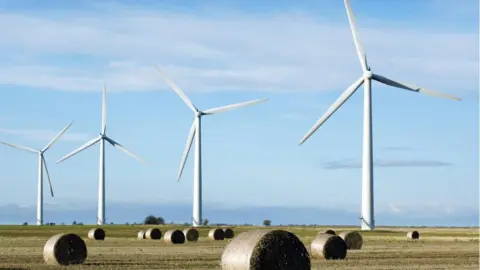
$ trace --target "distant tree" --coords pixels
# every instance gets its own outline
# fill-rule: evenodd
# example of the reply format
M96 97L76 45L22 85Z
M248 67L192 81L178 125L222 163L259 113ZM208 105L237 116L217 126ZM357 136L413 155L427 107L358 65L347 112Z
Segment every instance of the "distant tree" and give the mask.
M182 225L186 226L190 226L191 225L187 222L186 222Z
M271 225L271 220L264 220L263 223L263 225L268 227L269 226Z
M23 225L23 226L27 226L28 224L28 222L24 222Z
M77 222L74 220L72 223L72 225L77 225Z
M84 225L83 222L79 222L79 223L76 224L78 225L82 225L80 226Z
M144 219L144 224L149 225L157 225L159 220L156 219L158 218L152 215L150 215L148 216Z
M157 224L162 225L166 224L165 223L165 220L161 217L156 217Z
M114 225L114 223L112 222L110 222L110 225Z
M125 222L125 225L129 225L129 222Z
M206 226L209 224L209 220L208 219L204 219L203 221L203 225Z

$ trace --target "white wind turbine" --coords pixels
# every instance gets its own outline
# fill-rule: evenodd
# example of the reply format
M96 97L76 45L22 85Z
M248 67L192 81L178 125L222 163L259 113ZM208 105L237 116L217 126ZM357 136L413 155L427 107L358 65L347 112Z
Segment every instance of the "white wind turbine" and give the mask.
M80 147L74 150L70 153L66 155L55 163L59 163L78 153L99 142L100 142L100 150L99 177L99 185L98 194L99 198L98 205L98 209L97 224L100 225L104 224L105 220L105 141L106 141L116 148L122 151L143 163L145 163L142 159L138 157L123 146L117 142L106 135L106 86L104 85L102 92L102 123L101 132L99 136L89 141Z
M37 204L37 216L36 225L43 225L43 168L45 168L50 189L51 196L54 197L54 195L49 173L46 162L44 157L44 153L60 138L73 123L73 121L69 124L54 137L43 149L39 150L28 147L4 142L0 142L2 144L15 148L27 151L34 153L38 155L38 169Z
M328 109L326 113L321 117L300 141L300 145L308 139L363 83L364 85L364 113L363 136L362 188L362 207L361 226L362 230L372 230L375 228L374 217L373 180L373 166L372 131L372 119L371 96L371 83L372 79L387 85L419 93L424 93L454 100L461 100L460 98L413 85L404 83L390 79L372 72L370 68L367 64L367 60L366 55L362 48L356 28L355 23L355 19L351 9L349 0L344 0L351 30L356 48L363 72L363 75L358 79L349 87L342 94Z
M201 156L201 117L205 115L211 115L213 114L262 102L269 100L267 99L260 99L239 103L209 109L202 111L196 108L191 101L175 83L170 79L155 65L154 65L162 77L167 83L180 97L193 112L194 114L194 118L188 137L182 158L178 174L177 181L179 181L181 177L185 163L191 148L192 143L195 137L194 175L193 190L193 226L198 227L202 225L202 189Z

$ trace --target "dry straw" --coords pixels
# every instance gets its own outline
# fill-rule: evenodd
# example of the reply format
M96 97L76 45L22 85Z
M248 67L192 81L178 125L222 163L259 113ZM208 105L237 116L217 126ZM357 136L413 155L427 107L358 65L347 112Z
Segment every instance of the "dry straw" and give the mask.
M145 236L146 239L157 240L161 239L162 235L162 232L157 228L151 228L146 231Z
M181 244L185 243L186 238L183 232L179 230L168 230L164 235L164 240L166 243L175 244Z
M145 239L145 231L142 230L137 233L137 238L140 239Z
M336 235L335 231L331 229L329 229L324 232L325 234L329 234Z
M88 233L88 238L94 240L104 240L106 235L104 230L101 228L92 228Z
M199 235L198 231L197 230L193 228L189 228L184 230L183 231L185 237L188 242L194 242L198 241Z
M218 228L214 228L209 231L209 238L212 240L224 240L225 238L225 233L222 229Z
M413 232L408 232L407 234L407 238L410 239L419 239L419 232L417 231L411 231Z
M363 239L360 233L359 233L355 231L350 231L352 232L341 232L339 235L345 242L347 245L347 249L352 249L350 250L357 249L361 249L363 245Z
M83 264L87 257L87 248L85 243L82 238L75 234L56 234L49 239L46 243L44 247L43 254L44 260L47 265L60 265Z
M275 269L310 270L311 266L310 257L308 251L298 237L292 233L282 230L251 230L240 234L231 241L224 249L221 259L221 265L223 270L252 270Z
M234 238L235 235L233 229L229 228L224 228L223 230L225 235L225 239L229 239Z
M339 236L331 234L325 233L319 233L311 243L311 254L312 258L319 259L327 259L327 260L331 259L335 260L340 259L344 259L347 254L347 246L344 240Z

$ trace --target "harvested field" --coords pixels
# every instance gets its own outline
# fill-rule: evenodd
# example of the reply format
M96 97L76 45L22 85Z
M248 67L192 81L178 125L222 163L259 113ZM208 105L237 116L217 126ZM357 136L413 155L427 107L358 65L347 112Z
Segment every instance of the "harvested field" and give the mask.
M312 259L312 269L479 269L479 228L381 228L373 232L361 232L364 242L362 250L350 250L344 260L336 261ZM162 269L221 269L220 262L223 249L228 243L227 241L210 241L207 234L212 227L198 228L200 236L198 242L187 242L182 245L170 245L161 241L140 241L136 238L137 232L152 227L146 226L106 225L102 227L109 233L105 241L86 241L88 249L88 257L84 264L75 266L71 269L158 269L161 264ZM43 247L50 237L58 233L76 233L85 239L89 230L96 226L70 226L46 226L39 228L35 226L0 226L0 269L12 268L21 269L56 269L44 264L43 257ZM310 244L318 232L323 232L328 228L320 227L271 227L267 229L280 229L292 232L298 236L310 252ZM408 241L405 236L407 231L419 230L421 237L419 241ZM253 229L265 229L265 227L234 227L236 236L242 232ZM155 226L163 231L188 228L179 225L175 226ZM335 232L358 230L352 227L334 227Z

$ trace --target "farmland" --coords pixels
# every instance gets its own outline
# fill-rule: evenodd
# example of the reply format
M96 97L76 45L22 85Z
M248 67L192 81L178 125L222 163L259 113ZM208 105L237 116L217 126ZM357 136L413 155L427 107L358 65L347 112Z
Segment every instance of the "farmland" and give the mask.
M140 240L136 238L138 231L152 227L145 225L103 225L107 235L106 241L94 241L86 238L88 232L93 226L58 226L0 226L0 236L2 245L0 249L0 269L55 269L59 267L45 265L42 256L44 243L53 235L59 233L75 233L84 238L88 248L88 256L85 264L67 267L74 269L220 269L220 259L223 249L230 240L214 241L207 239L209 227L199 229L200 237L198 242L179 245L168 245L162 240ZM378 227L375 232L361 232L364 242L362 250L349 250L345 260L332 261L322 260L312 260L312 269L479 269L479 228L418 228ZM338 227L270 227L276 229L283 229L295 233L309 250L310 244L317 232L322 232L330 228L336 231L354 230L358 228ZM420 240L406 240L406 231L416 230L420 232ZM244 231L255 229L265 229L265 227L234 227L236 235ZM183 225L156 226L163 232L172 228L185 229Z

